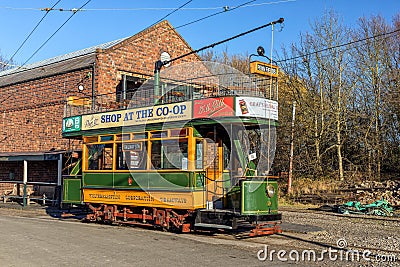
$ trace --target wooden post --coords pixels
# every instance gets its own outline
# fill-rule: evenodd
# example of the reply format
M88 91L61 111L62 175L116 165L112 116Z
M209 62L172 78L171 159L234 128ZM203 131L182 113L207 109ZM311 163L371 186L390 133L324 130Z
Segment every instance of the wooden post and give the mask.
M23 178L23 206L25 207L27 204L27 188L28 172L28 161L26 160L24 160Z
M296 101L293 101L292 121L291 126L291 133L290 152L290 161L289 166L288 185L288 194L292 193L291 192L292 176L293 166L293 162L294 138L294 133L295 117Z

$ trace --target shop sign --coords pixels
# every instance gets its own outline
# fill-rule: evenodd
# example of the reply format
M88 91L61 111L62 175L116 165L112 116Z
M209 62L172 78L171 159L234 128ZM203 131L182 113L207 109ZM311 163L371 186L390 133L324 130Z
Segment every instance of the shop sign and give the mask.
M87 130L107 128L126 126L138 125L150 123L158 123L174 121L189 120L192 118L192 102L188 101L178 103L146 107L102 113L86 115L82 116L82 130Z

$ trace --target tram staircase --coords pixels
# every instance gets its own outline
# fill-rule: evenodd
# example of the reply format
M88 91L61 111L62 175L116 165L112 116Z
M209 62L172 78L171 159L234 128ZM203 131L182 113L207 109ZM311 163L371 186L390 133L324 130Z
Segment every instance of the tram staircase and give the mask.
M81 170L81 163L82 159L79 159L73 168L70 173L70 175L74 176L79 174Z
M218 171L211 170L207 170L205 179L206 179L206 204L207 202L206 208L209 209L222 208L222 200L224 196L225 191L223 177L222 172Z

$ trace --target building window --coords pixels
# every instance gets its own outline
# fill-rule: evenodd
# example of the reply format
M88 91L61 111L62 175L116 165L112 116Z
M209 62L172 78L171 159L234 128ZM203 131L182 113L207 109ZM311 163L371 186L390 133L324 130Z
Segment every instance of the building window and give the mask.
M140 87L143 83L143 79L136 77L123 74L122 78L117 87L116 92L116 98L117 102L121 102L130 101Z

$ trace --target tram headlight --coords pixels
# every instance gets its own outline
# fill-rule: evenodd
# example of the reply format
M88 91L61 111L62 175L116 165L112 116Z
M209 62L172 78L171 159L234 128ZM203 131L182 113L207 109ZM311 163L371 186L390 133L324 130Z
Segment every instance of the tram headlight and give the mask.
M266 186L266 193L269 198L272 198L275 194L275 188L274 186L269 184L269 185Z

